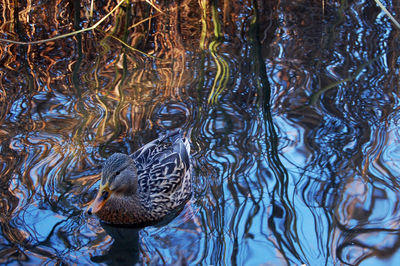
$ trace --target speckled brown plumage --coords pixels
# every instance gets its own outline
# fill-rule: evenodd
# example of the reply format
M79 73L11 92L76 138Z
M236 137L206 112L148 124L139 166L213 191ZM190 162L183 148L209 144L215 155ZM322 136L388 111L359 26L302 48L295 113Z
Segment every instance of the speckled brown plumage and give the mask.
M110 198L103 208L97 212L97 216L104 221L109 223L116 224L135 224L144 223L155 219L151 214L151 212L147 211L139 201L138 197L130 197L125 196L119 197Z

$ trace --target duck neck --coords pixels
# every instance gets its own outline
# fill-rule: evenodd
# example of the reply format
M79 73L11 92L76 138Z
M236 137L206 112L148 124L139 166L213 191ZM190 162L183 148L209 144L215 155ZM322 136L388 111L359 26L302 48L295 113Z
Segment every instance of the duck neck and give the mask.
M125 194L112 195L111 197L97 214L99 218L108 223L115 224L139 224L154 219L151 214L143 204L136 193L127 195Z

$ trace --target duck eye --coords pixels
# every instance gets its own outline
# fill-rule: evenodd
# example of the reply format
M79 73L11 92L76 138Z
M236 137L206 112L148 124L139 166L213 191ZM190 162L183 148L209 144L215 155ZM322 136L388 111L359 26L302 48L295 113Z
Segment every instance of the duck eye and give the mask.
M103 199L107 199L109 195L109 192L105 191L103 191L101 196Z

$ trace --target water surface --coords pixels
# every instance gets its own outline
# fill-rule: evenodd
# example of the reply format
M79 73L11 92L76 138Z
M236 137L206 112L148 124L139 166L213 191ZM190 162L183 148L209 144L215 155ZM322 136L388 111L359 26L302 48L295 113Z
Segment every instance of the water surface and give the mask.
M394 265L400 259L399 218L400 133L398 129L399 113L399 72L398 31L373 1L266 1L209 3L189 0L179 3L150 5L146 2L123 5L93 31L54 41L30 45L0 42L0 263L33 265L50 263L83 264L113 263L168 264L179 262L204 265L319 265L330 264ZM101 165L113 152L131 153L144 144L175 128L181 128L191 136L194 190L193 197L180 215L167 225L136 230L107 227L83 212L96 193ZM93 25L115 7L116 2L96 1L91 18L90 4L76 1L1 4L0 38L25 42L46 39ZM398 7L387 1L388 10L397 18Z

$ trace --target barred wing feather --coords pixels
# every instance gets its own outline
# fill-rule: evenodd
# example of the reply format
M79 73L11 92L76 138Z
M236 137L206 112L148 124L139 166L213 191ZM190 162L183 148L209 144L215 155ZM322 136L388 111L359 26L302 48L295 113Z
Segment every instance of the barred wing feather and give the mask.
M168 135L164 136L149 143L131 155L136 164L138 175L138 189L141 190L141 200L150 208L160 208L160 212L164 208L170 209L178 206L187 201L191 194L191 183L190 176L191 168L189 156L190 150L188 139L182 139L179 132L175 131Z

